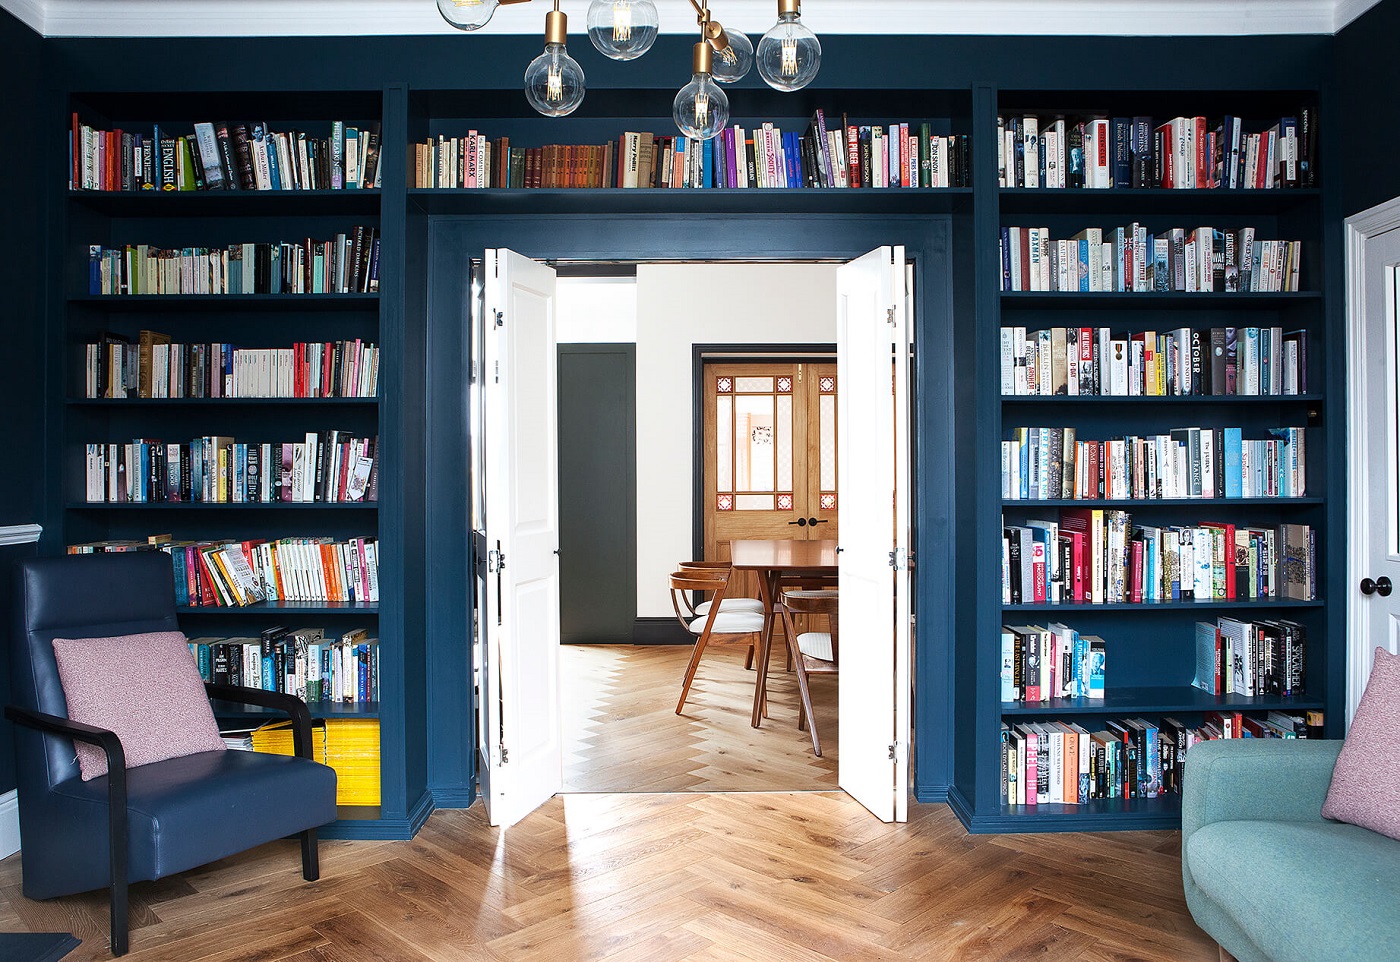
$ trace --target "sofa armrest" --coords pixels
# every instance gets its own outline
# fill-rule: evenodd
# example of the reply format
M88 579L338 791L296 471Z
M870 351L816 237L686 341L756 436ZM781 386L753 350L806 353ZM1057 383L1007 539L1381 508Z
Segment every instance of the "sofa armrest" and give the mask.
M1197 829L1212 822L1235 820L1322 820L1321 808L1330 784L1332 771L1343 742L1339 740L1233 739L1202 742L1190 748L1185 767L1182 819L1183 843Z

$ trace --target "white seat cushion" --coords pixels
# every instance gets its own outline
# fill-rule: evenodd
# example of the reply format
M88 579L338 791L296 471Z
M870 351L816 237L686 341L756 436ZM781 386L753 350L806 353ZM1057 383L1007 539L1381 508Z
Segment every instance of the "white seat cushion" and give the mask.
M825 661L834 661L830 632L806 632L798 635L797 642L798 649L805 655Z
M722 600L720 609L721 613L738 612L744 612L763 613L763 605L760 600L749 598L727 598ZM712 602L707 601L696 606L695 613L702 616L708 614Z
M763 627L763 617L761 613L747 612L727 612L722 608L716 616L710 633L734 634L753 633L761 632ZM706 617L699 617L690 622L689 630L697 636L704 632Z

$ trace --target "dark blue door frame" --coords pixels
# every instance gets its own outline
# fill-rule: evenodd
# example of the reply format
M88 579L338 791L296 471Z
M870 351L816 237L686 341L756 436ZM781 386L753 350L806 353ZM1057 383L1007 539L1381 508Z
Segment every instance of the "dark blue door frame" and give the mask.
M475 772L475 710L470 659L471 622L465 488L458 466L465 466L467 374L461 348L470 291L461 280L471 259L491 247L505 247L537 259L565 261L725 261L772 262L852 259L880 246L903 245L915 271L915 476L915 598L918 621L913 650L914 701L913 790L918 801L944 801L953 771L952 669L954 618L954 477L955 373L952 233L957 215L899 216L847 215L637 215L608 216L441 216L428 219L428 452L453 470L439 471L429 464L426 498L430 516L461 527L429 539L426 569L430 574L427 650L428 753L434 761L429 785L440 808L470 803Z

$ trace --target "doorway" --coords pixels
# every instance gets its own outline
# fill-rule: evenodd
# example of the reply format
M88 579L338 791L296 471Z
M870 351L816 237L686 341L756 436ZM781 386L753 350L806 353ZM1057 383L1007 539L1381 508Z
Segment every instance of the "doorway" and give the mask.
M955 503L949 454L954 433L954 371L961 351L952 320L952 236L963 229L957 217L929 214L880 216L803 213L799 231L787 213L731 215L715 214L620 216L609 218L562 216L427 216L424 236L431 281L424 305L431 353L428 419L422 443L429 464L427 497L432 505L448 505L461 491L459 471L433 469L465 461L466 433L460 410L470 368L459 318L475 295L459 268L464 257L499 244L562 261L612 261L620 258L659 263L747 260L846 261L890 240L904 244L916 262L920 288L927 292L915 313L919 341L927 347L917 365L914 392L919 431L914 454L922 493L917 504L919 569L914 573L922 615L914 641L919 701L914 784L917 798L927 801L945 798L952 771L952 660ZM476 781L476 759L462 747L475 744L475 688L459 684L474 671L463 638L472 635L471 600L456 588L460 549L451 526L434 523L426 532L430 579L426 586L432 615L425 638L428 661L429 709L435 718L450 717L456 726L434 725L428 729L429 784L438 800ZM672 291L666 307L681 326L704 314L746 316L747 305L727 299L724 293ZM654 558L673 560L694 548L689 531L664 533ZM653 456L657 463L692 440L686 431ZM438 349L453 343L463 344L459 356ZM638 370L648 369L648 359L639 354ZM647 530L647 520L639 516L639 530Z

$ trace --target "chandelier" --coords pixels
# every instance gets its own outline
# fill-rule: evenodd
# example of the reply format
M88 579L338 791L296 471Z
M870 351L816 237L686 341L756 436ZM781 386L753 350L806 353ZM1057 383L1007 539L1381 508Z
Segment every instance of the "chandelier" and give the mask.
M815 34L801 22L800 0L777 0L778 20L763 36L756 49L744 33L727 31L710 14L707 0L688 0L696 11L701 40L693 47L691 80L675 95L672 115L679 129L689 137L708 141L726 127L730 113L727 93L717 85L741 80L756 63L760 75L772 88L786 92L802 89L815 78L821 62L821 45ZM572 113L582 103L587 89L583 69L567 52L567 17L560 9L560 0L553 0L553 9L546 14L544 51L525 68L524 91L531 106L544 116L559 117ZM653 0L591 0L586 19L588 37L597 51L618 62L636 59L648 51L659 34L659 16ZM439 11L448 24L467 32L485 27L498 7L531 0L436 0Z

